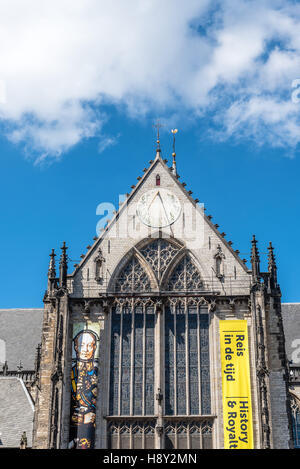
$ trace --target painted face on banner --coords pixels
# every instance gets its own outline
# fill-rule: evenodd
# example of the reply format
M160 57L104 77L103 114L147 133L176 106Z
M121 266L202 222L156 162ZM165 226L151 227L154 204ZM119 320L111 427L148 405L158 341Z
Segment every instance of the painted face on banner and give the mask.
M88 361L93 359L97 345L95 336L89 332L81 332L83 333L79 334L75 340L75 342L74 346L78 360L83 361Z

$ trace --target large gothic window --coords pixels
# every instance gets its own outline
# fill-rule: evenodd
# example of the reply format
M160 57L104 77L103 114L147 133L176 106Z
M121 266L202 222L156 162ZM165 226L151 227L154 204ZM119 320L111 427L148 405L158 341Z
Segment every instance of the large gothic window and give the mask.
M165 411L166 415L211 415L210 383L209 348L209 322L207 309L204 309L196 304L188 304L181 302L177 302L167 307L165 318Z
M161 437L161 443L167 448L211 448L212 434L209 344L209 318L206 301L199 294L203 289L203 282L192 256L187 252L182 255L183 249L179 243L159 238L139 245L134 250L134 254L114 278L114 290L116 295L111 312L111 336L109 406L107 419L108 443L109 448L154 448L156 439ZM155 298L150 297L153 284L162 288L164 299L157 299L158 288L155 289ZM159 431L155 430L157 424L157 409L161 410L163 421L159 423Z
M147 304L138 304L132 307L129 301L122 304L117 304L112 311L111 355L110 400L110 415L135 415L139 416L148 415L154 415L154 327L155 323L154 316L154 306Z
M203 283L200 276L199 272L192 260L190 255L187 253L175 268L172 273L169 279L168 284L168 290L175 291L195 291L203 289Z
M163 239L156 239L148 244L143 248L140 251L152 268L156 275L159 281L161 279L163 274L172 260L180 249L176 246Z
M149 278L147 274L136 257L132 257L125 267L121 272L116 281L115 286L115 290L118 292L134 292L132 291L141 292L145 292L150 291L151 287Z

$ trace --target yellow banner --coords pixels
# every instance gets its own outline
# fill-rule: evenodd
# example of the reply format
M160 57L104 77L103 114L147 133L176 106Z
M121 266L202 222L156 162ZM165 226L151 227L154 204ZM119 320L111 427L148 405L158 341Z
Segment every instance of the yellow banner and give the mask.
M224 435L224 449L253 449L253 436L252 417L251 394L248 339L247 320L220 320L221 365L222 371L223 405Z

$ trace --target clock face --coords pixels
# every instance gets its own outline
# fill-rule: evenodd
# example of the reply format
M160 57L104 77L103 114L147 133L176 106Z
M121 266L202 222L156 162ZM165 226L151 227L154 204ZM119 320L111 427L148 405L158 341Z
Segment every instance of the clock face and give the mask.
M181 206L178 197L170 191L165 189L156 189L145 192L140 199L137 206L137 213L141 221L146 225L155 228L160 228L168 226L175 222L179 217L181 210Z

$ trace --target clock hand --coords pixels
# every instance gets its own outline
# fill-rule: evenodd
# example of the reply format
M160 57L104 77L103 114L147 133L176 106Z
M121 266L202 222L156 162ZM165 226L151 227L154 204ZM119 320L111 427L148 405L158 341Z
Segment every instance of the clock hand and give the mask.
M161 201L165 214L166 218L166 220L169 224L170 221L168 216L166 210L163 200L159 192L159 197Z
M155 194L148 206L149 209L152 204L157 195L160 195L159 190L155 193Z

